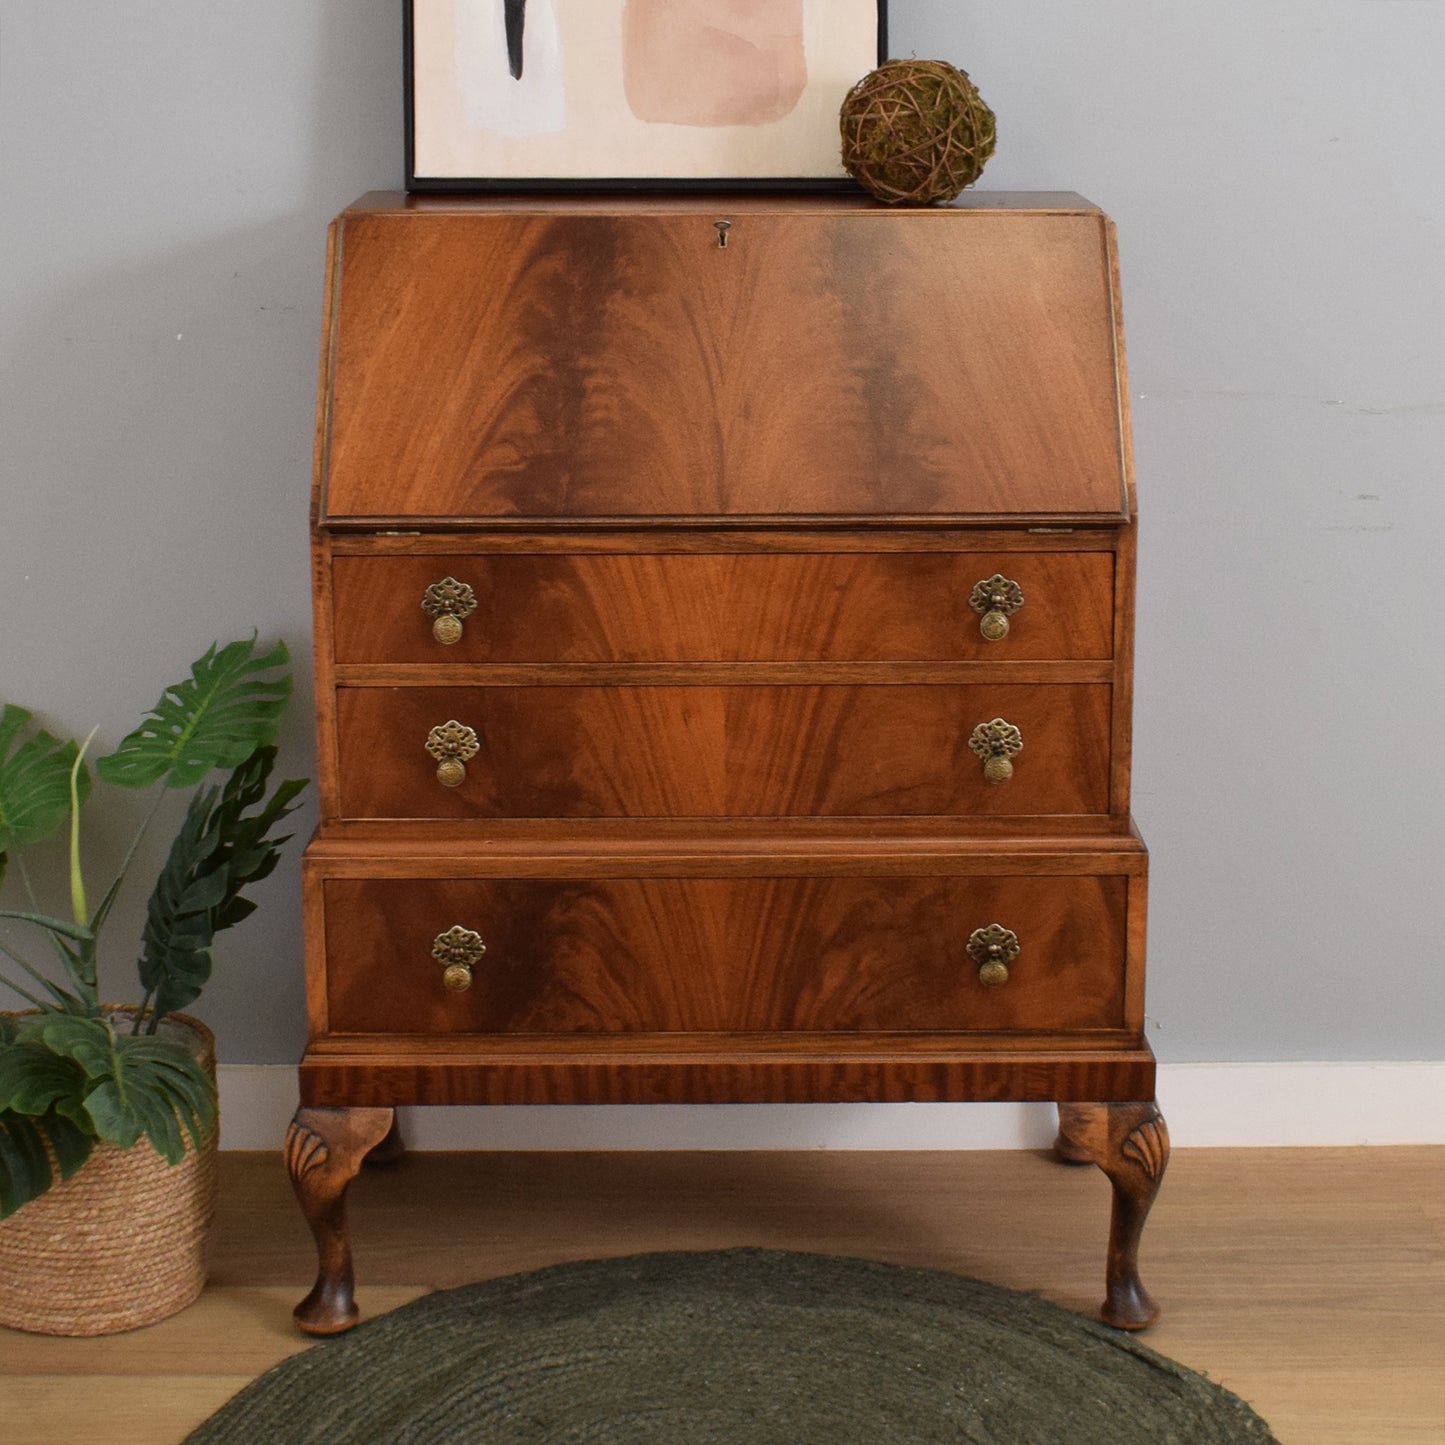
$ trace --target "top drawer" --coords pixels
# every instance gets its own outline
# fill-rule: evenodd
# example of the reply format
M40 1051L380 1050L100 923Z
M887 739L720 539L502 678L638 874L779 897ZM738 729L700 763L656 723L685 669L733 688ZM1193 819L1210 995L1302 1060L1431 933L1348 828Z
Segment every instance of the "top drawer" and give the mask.
M333 625L337 663L464 663L799 662L1108 659L1113 649L1114 556L1110 551L1089 552L720 554L526 554L392 556L336 556L333 563ZM423 604L428 588L450 579L465 585L473 603L453 644L439 641ZM1016 584L1024 602L1010 615L1006 636L989 641L971 601L976 589L998 575Z

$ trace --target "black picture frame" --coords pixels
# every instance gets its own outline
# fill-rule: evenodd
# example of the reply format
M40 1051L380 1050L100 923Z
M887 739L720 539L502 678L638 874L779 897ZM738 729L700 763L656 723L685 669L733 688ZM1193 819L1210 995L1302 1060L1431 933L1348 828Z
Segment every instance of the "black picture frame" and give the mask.
M675 192L713 194L742 191L828 193L861 191L854 181L842 174L823 176L620 176L598 177L534 176L464 176L421 174L417 172L415 0L403 0L403 47L405 131L405 189L411 193L642 193ZM871 0L876 11L877 65L888 58L888 0ZM811 4L827 0L805 0Z

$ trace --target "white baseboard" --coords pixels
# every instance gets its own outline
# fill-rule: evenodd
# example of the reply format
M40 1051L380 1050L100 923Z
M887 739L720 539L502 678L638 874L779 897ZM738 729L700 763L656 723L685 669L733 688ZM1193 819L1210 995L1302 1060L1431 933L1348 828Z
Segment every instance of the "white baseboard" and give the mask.
M739 1150L832 1149L973 1150L1047 1147L1055 1131L1055 1115L1050 1105L1011 1104L945 1104L455 1107L404 1110L408 1147L424 1150ZM1160 1065L1158 1092L1175 1147L1218 1147L1445 1144L1445 1062L1192 1064ZM222 1149L276 1150L296 1105L296 1073L288 1066L233 1065L220 1067Z

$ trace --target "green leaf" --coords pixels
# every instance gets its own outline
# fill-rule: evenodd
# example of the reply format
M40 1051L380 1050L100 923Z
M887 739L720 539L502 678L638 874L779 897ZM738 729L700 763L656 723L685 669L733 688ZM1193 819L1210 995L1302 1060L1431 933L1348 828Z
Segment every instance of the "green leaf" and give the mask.
M24 1031L32 1037L38 1037L49 1050L80 1065L89 1080L102 1080L113 1072L114 1033L107 1019L67 1016L48 1016L38 1021L32 1031L28 1028Z
M117 1072L86 1097L86 1108L100 1135L117 1143L144 1134L169 1164L178 1164L186 1151L182 1131L199 1148L217 1118L213 1083L183 1045L171 1039L144 1036L117 1039Z
M11 748L33 718L30 712L6 703L0 707L0 872L3 872L3 855L16 846L37 842L56 832L65 822L70 809L69 779L78 751L75 741L61 742L42 729L37 729L11 752ZM82 802L91 786L88 771L82 766L77 782Z
M53 1113L39 1119L13 1112L0 1110L0 1219L6 1218L25 1204L45 1193L55 1181L45 1146L47 1140L54 1153L62 1180L70 1178L88 1158L96 1141L73 1123Z
M211 969L210 946L215 932L210 913L224 888L224 874L210 870L221 839L208 823L220 790L210 789L195 795L148 901L142 953L138 966L142 988L154 998L154 1015L158 1017L194 1002L209 979ZM211 887L198 895L197 882L208 881Z
M217 767L234 768L274 740L292 688L289 673L276 673L290 661L283 641L262 657L254 657L256 637L231 643L218 651L215 644L193 665L189 679L167 688L142 725L123 740L115 752L96 761L97 772L106 781L130 788L145 788L161 780L170 788L191 787Z
M70 1178L89 1157L97 1141L91 1132L72 1119L62 1116L62 1112L56 1112L38 1121L54 1150L62 1181Z
M33 1119L23 1116L0 1112L0 1218L6 1217L24 1204L44 1193L51 1185L52 1175L41 1132Z
M74 924L65 920L46 915L26 911L10 910L0 910L0 917L29 922L51 933L85 944L94 944L94 933L87 926Z
M306 780L288 780L278 784L269 801L263 801L276 758L275 748L261 750L229 778L211 823L220 836L219 856L226 882L224 893L212 913L216 932L235 925L254 911L254 904L240 895L243 888L270 875L279 861L280 851L290 834L273 839L270 832L295 810L294 799L306 788Z
M154 1017L183 1008L196 999L211 976L211 946L216 933L241 921L255 908L241 890L273 871L286 838L270 838L269 831L293 811L292 801L305 786L304 779L280 783L268 801L265 796L276 755L275 747L265 747L233 771L223 787L196 794L149 900L139 970L143 988L154 995Z
M162 1037L118 1035L107 1020L62 1018L48 1021L39 1032L46 1045L80 1064L91 1084L84 1098L85 1119L101 1138L125 1149L134 1146L143 1135L170 1164L178 1163L184 1154L186 1135L199 1147L216 1120L215 1084L180 1042Z
M74 1060L58 1055L37 1039L0 1044L0 1110L35 1116L45 1115L58 1106L73 1118L78 1113L88 1086L86 1074Z

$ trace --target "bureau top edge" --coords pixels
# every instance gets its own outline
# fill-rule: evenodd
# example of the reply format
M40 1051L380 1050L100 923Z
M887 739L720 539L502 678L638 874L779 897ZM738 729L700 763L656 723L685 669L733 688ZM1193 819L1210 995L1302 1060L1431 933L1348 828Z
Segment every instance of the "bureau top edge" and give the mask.
M343 217L405 215L612 213L633 214L793 213L798 214L946 215L955 211L1000 211L1023 213L1103 214L1098 206L1079 194L1067 191L967 191L949 204L921 207L886 206L861 192L784 193L739 189L677 194L614 191L560 195L496 192L475 194L374 191L363 194L342 213Z
M688 538L705 532L740 539L754 533L772 536L809 533L821 536L938 537L953 533L1007 532L1032 537L1086 537L1089 532L1106 534L1134 523L1134 514L1122 511L1116 514L937 515L801 514L733 515L701 514L682 516L615 515L564 517L528 516L499 517L435 516L316 517L316 530L339 537L422 537L455 534L556 537L570 533L596 537L635 535L652 538L675 533Z

